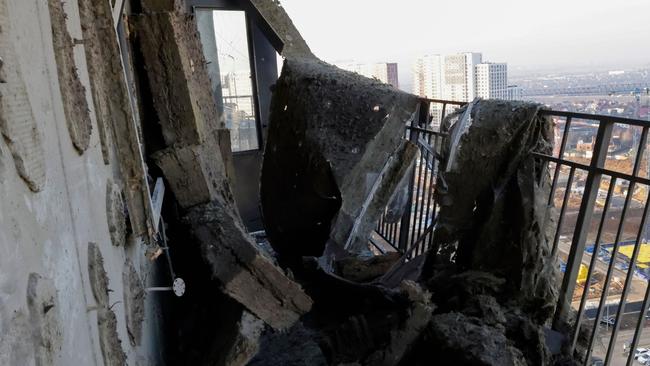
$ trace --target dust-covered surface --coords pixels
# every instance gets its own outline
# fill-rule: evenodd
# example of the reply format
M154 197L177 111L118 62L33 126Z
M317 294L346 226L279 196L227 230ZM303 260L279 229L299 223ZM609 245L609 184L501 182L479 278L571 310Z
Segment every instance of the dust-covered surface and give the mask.
M64 11L62 0L49 0L48 3L50 12L52 31L53 47L57 64L58 75L60 91L63 97L64 109L69 133L73 144L80 154L87 149L89 145L92 128L84 87L80 81L74 59L73 50L74 45L66 26L66 20L67 16Z
M144 72L142 76L151 95L149 102L159 122L157 128L162 137L162 146L149 154L166 179L182 212L182 219L190 227L191 246L200 250L201 256L207 265L214 283L206 286L205 291L214 291L215 287L239 303L248 311L276 330L289 327L311 308L311 299L303 292L302 288L262 254L246 231L236 208L219 145L219 129L223 127L212 98L208 74L194 18L177 10L145 12L134 17L136 42L142 56Z
M13 157L13 161L18 173L32 191L37 192L43 190L46 180L46 172L44 152L41 140L41 132L34 115L23 77L24 72L17 58L15 48L11 34L11 28L6 0L0 0L0 23L2 27L0 31L0 46L2 77L0 81L0 131Z
M417 98L374 80L332 66L316 59L288 58L285 62L281 76L275 87L271 107L271 117L261 176L261 201L264 219L270 241L278 253L282 263L294 262L303 256L320 256L329 238L339 248L347 247L349 237L355 233L357 218L368 216L363 225L371 225L377 218L382 205L374 203L384 199L386 203L392 192L383 192L381 178L388 177L398 183L402 177L384 173L392 166L409 165L414 156L412 148L408 154L399 154L404 149L403 138L406 124L413 119L418 107ZM397 184L387 184L394 189ZM354 252L363 250L357 247Z
M97 244L93 243L89 243L88 248L88 269L90 284L96 302L97 324L100 345L105 365L124 365L126 361L126 356L122 347L117 331L117 320L109 302L109 281L105 270L103 257Z
M146 235L152 233L151 222L152 214L149 203L150 195L146 178L146 173L136 121L128 91L118 43L113 23L112 11L108 2L101 0L78 0L79 12L89 77L104 159L108 159L109 149L109 141L114 144L123 181L127 182L124 192L132 230L137 235Z
M479 101L471 105L471 126L465 128L455 120L448 120L448 144L441 157L442 165L436 192L441 207L434 233L434 245L427 255L408 262L399 261L389 270L381 267L381 262L366 265L358 258L342 259L334 263L349 265L337 268L342 278L329 272L326 264L317 260L297 262L305 288L314 301L313 310L306 315L312 340L319 345L329 364L350 363L364 365L428 365L433 360L445 365L471 364L482 365L544 365L571 361L557 346L549 349L547 337L549 324L557 301L557 281L546 228L546 201L550 179L547 167L534 158L532 152L549 153L553 143L550 120L539 115L540 105L519 102ZM357 275L356 269L363 274L378 270L380 277L371 282ZM272 160L275 169L293 165L296 158L290 161L277 159ZM290 140L302 141L295 128L283 130ZM272 364L279 355L271 351L266 355L263 340L261 352ZM274 157L274 140L270 139L266 155ZM286 235L286 226L271 227L267 222L268 228ZM336 164L332 163L331 183L336 183ZM325 134L333 145L337 141L332 132ZM279 252L297 249L274 245ZM291 340L291 334L279 338L286 342ZM288 352L303 353L296 346ZM291 111L290 98L284 112ZM276 243L287 244L275 235ZM564 336L558 333L551 344ZM297 120L312 118L299 114ZM287 93L283 86L276 93ZM418 283L403 280L414 278ZM290 178L296 175L285 173Z
M492 273L507 280L506 286L515 293L517 297L540 306L545 303L552 308L555 295L551 289L555 281L549 240L546 236L545 226L547 211L545 201L550 189L550 182L546 166L531 155L532 151L547 154L552 151L553 137L550 120L536 115L541 106L529 103L482 100L474 104L471 111L472 123L467 132L462 135L457 146L448 148L442 166L450 166L441 173L437 194L440 205L440 214L434 233L434 247L432 257L437 249L446 254L456 253L456 264L463 270L478 270ZM457 122L451 129L450 135L460 128ZM545 313L550 310L545 307L538 309ZM447 164L455 153L454 162Z
M240 220L233 215L237 214L225 204L216 201L204 205L200 205L190 209L186 218L192 227L192 232L201 247L203 255L212 269L214 278L218 279L224 292L242 304L252 313L263 320L272 327L278 329L286 329L295 323L299 317L311 309L312 301L303 291L300 286L289 278L274 264L261 254L243 228Z
M214 133L219 126L216 107L210 92L211 89L195 21L192 16L180 13L168 12L136 15L133 19L139 41L140 50L147 65L147 75L152 86L151 90L162 132L166 145L197 145L204 142L206 133ZM170 41L175 47L169 47ZM160 37L161 33L168 37Z
M136 271L146 278L152 266L142 255L142 236L132 234L128 245L117 247L112 246L107 220L106 181L138 183L121 174L113 145L109 145L108 166L105 162L93 111L94 101L88 101L93 132L82 155L71 142L66 105L69 96L62 94L54 27L75 41L72 51L78 80L87 91L91 91L85 55L89 43L82 33L77 0L62 1L63 12L55 23L47 1L4 0L0 3L1 25L0 40L2 113L0 148L0 330L0 365L104 365L99 338L101 324L102 334L114 332L122 341L126 359L117 358L117 364L161 364L162 355L153 346L165 336L159 329L161 316L155 313L160 307L157 301L146 301L141 345L134 347L128 341L121 276L126 257L136 263ZM88 241L97 243L103 254L106 274L110 280L109 306L112 313L99 313L89 281L87 255ZM116 35L110 16L105 34L110 35L116 45ZM118 55L115 75L123 76L124 72ZM109 120L111 124L120 116L115 112ZM131 109L128 100L120 108ZM93 24L98 26L99 18L93 16ZM106 49L110 42L102 42L100 46ZM109 58L102 58L101 63L106 66ZM109 7L107 2L96 2Z
M132 346L137 346L141 344L143 322L145 317L145 298L146 294L143 281L140 278L131 261L127 260L125 264L122 276L123 285L124 303L127 331L129 336L129 340Z
M264 328L264 323L258 318L246 311L243 311L240 321L237 323L236 332L232 338L232 342L227 351L222 353L220 357L223 361L223 366L241 366L248 365L251 360L257 353L259 349L259 343L261 334Z
M27 303L29 311L29 320L32 332L32 340L34 347L35 364L39 366L51 365L55 363L56 357L56 353L61 347L63 328L57 315L57 311L52 310L57 305L56 301L57 297L56 290L51 279L45 278L35 273L31 273L28 280L27 297Z
M126 242L126 228L127 224L126 221L124 199L123 201L122 191L119 186L111 181L108 181L106 187L106 194L107 222L112 244L119 247L123 247Z
M304 39L299 32L286 12L282 7L279 1L259 0L251 0L250 2L273 31L280 39L283 44L281 55L284 57L314 57L309 47Z
M550 187L550 179L547 166L533 157L532 152L548 153L552 150L553 138L550 120L537 114L541 106L532 103L480 100L460 110L456 122L449 126L455 116L450 116L443 127L449 132L436 192L441 208L434 231L433 246L428 254L420 280L427 284L438 311L414 352L413 360L421 360L419 364L435 354L447 354L446 364L510 364L547 365L564 356L551 353L546 344L545 329L554 313L557 297L556 266L550 250L551 241L545 229L546 203ZM465 128L462 121L470 121Z

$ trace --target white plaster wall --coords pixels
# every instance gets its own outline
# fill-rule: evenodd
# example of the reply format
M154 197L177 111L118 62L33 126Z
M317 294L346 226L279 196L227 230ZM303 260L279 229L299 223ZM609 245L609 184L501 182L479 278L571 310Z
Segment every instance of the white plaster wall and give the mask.
M152 266L144 257L145 246L133 239L126 248L114 247L110 242L106 213L106 182L120 179L113 151L110 165L105 165L102 158L85 60L83 45L75 45L75 59L81 80L85 87L93 125L90 147L80 156L73 146L67 129L54 58L47 0L6 0L10 17L9 26L33 111L45 150L47 183L41 192L32 193L17 173L6 143L0 139L0 365L29 365L35 362L33 345L29 336L26 294L28 276L32 271L52 280L56 289L55 316L59 319L61 334L54 355L54 363L60 365L104 365L98 339L94 298L88 283L87 249L89 241L97 243L101 248L110 282L110 301L118 321L118 333L130 364L159 364L158 332L156 294L148 296L142 346L134 348L130 345L126 329L123 299L122 274L125 259L129 257L147 282L157 281L151 277ZM76 0L66 0L64 4L68 19L69 33L76 39L82 39Z

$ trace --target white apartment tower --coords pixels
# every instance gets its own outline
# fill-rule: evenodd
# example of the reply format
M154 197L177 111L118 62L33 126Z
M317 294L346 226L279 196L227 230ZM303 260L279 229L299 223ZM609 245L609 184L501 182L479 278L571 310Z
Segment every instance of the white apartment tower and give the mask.
M507 72L507 63L482 63L477 65L475 71L476 93L476 97L487 99L507 99L508 95Z
M418 58L414 65L414 77L413 90L414 94L433 99L442 99L467 102L473 100L476 96L476 66L482 63L482 57L481 53L460 53L446 56L438 55L429 55Z
M483 62L481 53L468 52L448 55L429 55L418 58L414 64L413 73L413 93L426 98L466 102L471 101L477 97L485 99L503 99L516 100L521 98L521 88L514 86L509 87L507 83L507 63L499 63ZM431 111L433 118L433 128L438 127L442 110L442 104L432 103ZM447 106L447 114L453 107Z
M439 55L427 55L417 59L414 65L413 93L426 98L437 99L442 99L442 94L443 83L442 74L444 58Z
M476 95L476 89L475 70L476 66L482 62L482 53L459 53L445 56L443 69L444 85L442 95L443 99L468 102L474 99Z
M413 73L414 77L413 82L413 93L422 97L433 99L443 99L443 71L444 57L440 55L427 55L417 59L414 65ZM439 128L439 123L442 111L442 106L433 102L431 105L431 114L433 118L434 129Z

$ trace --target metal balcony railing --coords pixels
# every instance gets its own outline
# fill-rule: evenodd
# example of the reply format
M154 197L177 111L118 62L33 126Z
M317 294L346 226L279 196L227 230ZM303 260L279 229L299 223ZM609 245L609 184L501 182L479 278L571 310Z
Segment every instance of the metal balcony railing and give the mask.
M609 116L544 110L540 113L552 118L555 128L555 150L551 156L537 154L538 158L548 162L553 183L548 201L548 223L553 235L553 253L562 272L559 298L554 325L559 327L562 309L570 309L576 315L572 325L570 344L572 350L576 347L579 336L587 335L588 349L584 362L588 364L599 358L607 364L613 362L630 364L635 361L635 348L650 345L650 333L643 337L650 304L650 232L647 217L650 195L650 156L647 139L650 122ZM399 220L391 222L386 214L381 218L376 229L378 236L395 249L411 257L423 254L431 244L433 222L438 211L434 194L438 165L436 157L445 135L431 128L433 118L439 123L450 109L465 103L422 98L418 126L408 126L406 137L418 145L421 153L410 175L409 202L403 215Z

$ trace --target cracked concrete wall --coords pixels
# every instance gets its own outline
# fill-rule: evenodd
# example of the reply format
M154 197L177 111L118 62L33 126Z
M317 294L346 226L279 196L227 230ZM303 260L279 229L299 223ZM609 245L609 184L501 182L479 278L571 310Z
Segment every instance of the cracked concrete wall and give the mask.
M59 83L64 82L57 65L48 1L0 0L2 33L0 39L2 107L0 111L4 139L0 139L0 264L0 365L96 365L109 364L102 355L98 324L98 303L93 296L88 269L88 242L96 243L102 254L109 285L108 302L115 317L115 329L128 364L160 364L159 354L154 347L158 341L157 304L154 297L146 296L142 305L146 310L142 325L141 345L131 345L127 323L133 318L123 303L125 290L132 291L122 276L127 260L131 261L140 278L147 278L146 286L156 279L152 266L145 258L142 237L130 236L124 245L114 246L109 227L121 228L119 224L109 225L107 191L108 182L117 182L124 186L125 179L120 170L118 148L111 139L106 146L108 156L104 158L95 111L96 103L92 96L86 57L87 48L80 42L73 43L66 62L74 62L78 79L75 89L83 110L88 107L88 127L93 130L75 143L69 130L70 112L66 113L66 97ZM72 39L83 40L77 0L63 1L65 28ZM15 123L24 123L29 134L14 138ZM87 145L81 156L78 149Z

